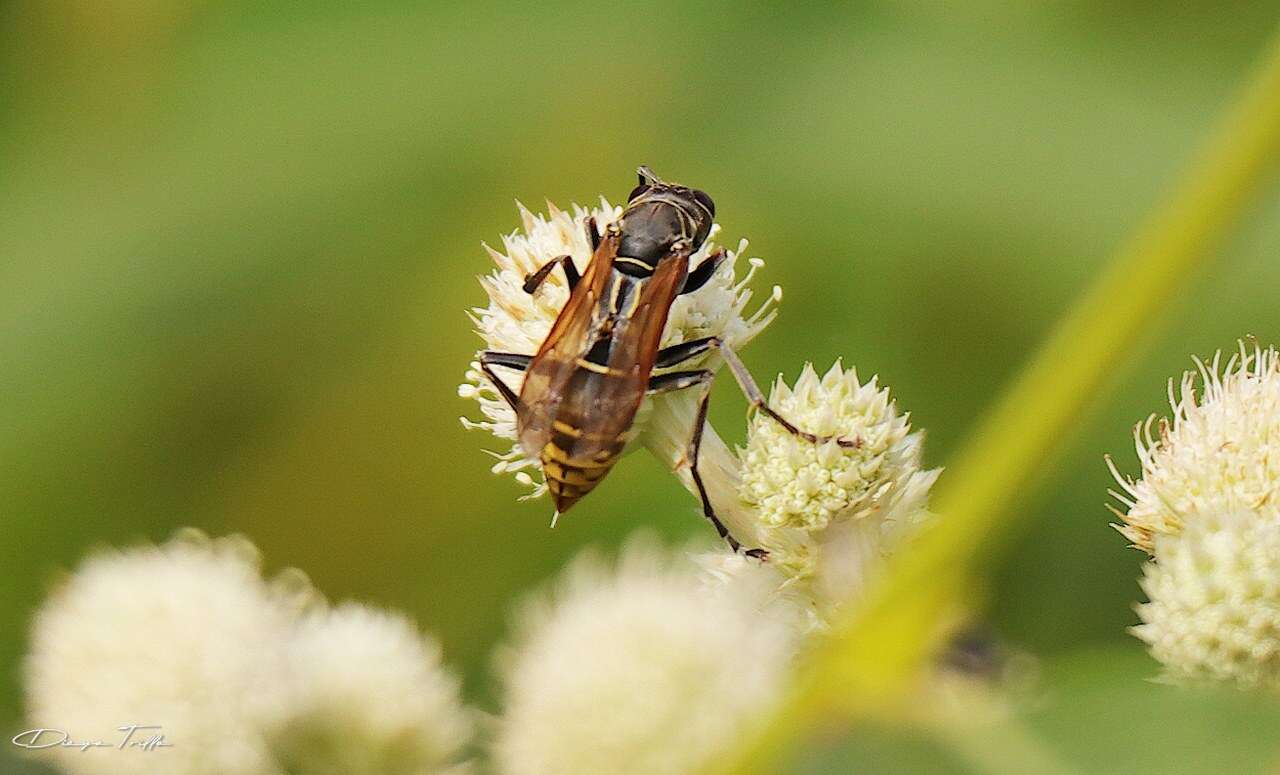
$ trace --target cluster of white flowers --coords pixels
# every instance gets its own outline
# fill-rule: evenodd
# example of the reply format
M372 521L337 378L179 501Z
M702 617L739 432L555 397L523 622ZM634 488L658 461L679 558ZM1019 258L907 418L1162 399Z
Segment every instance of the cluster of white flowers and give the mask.
M1135 482L1112 469L1124 492L1113 493L1127 507L1118 530L1152 557L1144 567L1142 587L1149 600L1136 608L1142 623L1133 629L1164 666L1166 677L1173 681L1225 680L1241 685L1280 688L1280 503L1275 498L1280 488L1280 361L1275 350L1242 346L1224 366L1219 357L1184 375L1178 392L1170 382L1171 421L1160 421L1153 435L1151 420L1139 426L1134 435L1143 475Z
M770 404L806 432L833 439L817 444L795 436L761 413L749 423L747 446L735 455L707 423L697 465L716 513L743 546L767 549L776 582L810 598L819 625L840 602L857 596L872 571L898 543L905 529L927 516L927 496L939 472L922 469L922 433L911 431L907 414L899 414L887 391L873 379L865 383L837 363L821 379L808 364L792 390L779 378L770 397ZM504 252L488 250L498 268L480 281L489 297L488 307L474 309L472 318L488 350L535 353L569 295L566 281L556 271L532 297L521 289L525 276L559 255L571 255L579 269L585 269L591 253L583 222L593 216L602 228L622 212L602 199L600 207L590 211L574 206L569 213L548 204L549 216L534 215L521 206L523 232L504 236ZM735 348L747 343L772 320L779 289L753 315L744 314L752 296L748 284L762 260L751 258L751 270L739 281L734 267L747 245L743 240L705 287L676 301L662 339L663 346L715 334ZM664 462L696 497L687 454L700 392L688 389L647 398L637 419L641 443ZM459 394L477 400L485 421L462 420L466 426L485 428L501 439L515 442L515 415L473 363ZM538 473L536 463L515 446L499 455L494 472L513 471L539 495L544 489L525 469ZM695 264L716 247L709 240L691 260ZM712 369L721 364L714 352L703 362ZM853 447L836 443L835 438L857 441ZM519 387L520 374L511 374L511 385Z
M592 557L578 562L555 592L529 604L518 637L502 661L507 700L494 750L498 771L508 775L603 772L676 773L695 771L730 744L745 720L777 700L793 654L808 635L825 627L836 608L857 596L909 527L927 515L927 495L938 473L921 467L921 439L875 379L865 383L838 363L821 378L808 364L792 390L779 377L769 403L803 431L828 439L819 443L795 436L762 412L751 419L745 448L734 453L709 424L704 426L698 468L716 513L742 545L770 552L764 563L726 549L672 558L644 544L628 548L613 573ZM522 290L525 276L559 255L570 254L581 271L591 257L583 221L592 216L602 228L622 213L603 200L596 210L550 208L546 218L521 208L524 231L504 237L504 252L489 251L498 269L481 280L490 302L471 316L488 350L535 353L569 295L559 271L532 296ZM663 336L663 346L716 334L736 350L771 322L780 290L748 317L749 281L763 262L753 257L745 277L735 278L735 265L747 246L743 240L705 287L676 301ZM688 454L700 393L686 389L647 398L637 419L640 441L697 496ZM474 363L458 393L478 401L483 422L462 421L514 443L515 417ZM537 466L516 446L498 456L495 472L510 471L542 492L527 470ZM715 369L723 360L711 352L698 365ZM691 261L695 264L715 248L709 241Z
M429 775L454 772L471 735L471 714L461 704L457 682L441 665L438 646L404 619L350 603L331 609L296 570L268 582L263 580L257 550L244 538L211 539L188 530L167 544L94 555L51 596L36 616L26 668L28 714L35 727L73 730L78 736L119 742L121 724L161 725L161 731L138 732L131 743L162 733L168 745L104 757L70 747L42 751L71 775L125 775L160 772L178 775Z

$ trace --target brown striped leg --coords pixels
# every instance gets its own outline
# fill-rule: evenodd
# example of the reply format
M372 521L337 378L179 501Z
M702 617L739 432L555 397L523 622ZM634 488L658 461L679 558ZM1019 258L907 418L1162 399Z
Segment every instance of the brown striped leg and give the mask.
M518 408L519 400L517 393L493 372L492 366L502 366L522 371L526 369L532 360L532 356L521 354L490 351L482 351L479 355L480 368L493 384L503 398L514 411Z

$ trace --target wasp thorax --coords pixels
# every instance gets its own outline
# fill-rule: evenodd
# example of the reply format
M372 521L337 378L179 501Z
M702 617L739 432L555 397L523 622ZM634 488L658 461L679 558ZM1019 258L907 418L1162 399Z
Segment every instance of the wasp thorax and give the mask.
M643 183L633 192L628 205L619 221L622 237L618 251L619 256L635 259L653 267L683 241L687 243L689 252L696 251L707 239L713 222L715 207L710 197L703 192L685 187L656 182Z

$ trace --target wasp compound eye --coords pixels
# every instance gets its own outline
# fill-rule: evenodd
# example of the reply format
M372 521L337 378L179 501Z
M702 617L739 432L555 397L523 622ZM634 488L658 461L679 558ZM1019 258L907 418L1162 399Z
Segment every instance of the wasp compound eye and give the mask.
M708 210L709 215L714 218L716 211L715 203L707 193L696 189L691 192L696 201Z
M635 200L644 193L648 191L651 187L648 183L642 183L634 188L628 196L628 202L631 202Z

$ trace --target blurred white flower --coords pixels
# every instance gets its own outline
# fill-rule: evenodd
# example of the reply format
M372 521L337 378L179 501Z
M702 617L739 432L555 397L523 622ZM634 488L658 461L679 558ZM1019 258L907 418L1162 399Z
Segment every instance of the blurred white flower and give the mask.
M523 230L503 237L504 253L485 246L497 268L480 281L489 298L488 306L472 309L471 317L488 350L528 354L536 353L568 298L569 288L562 272L554 271L532 296L521 288L527 275L560 255L571 255L579 271L584 271L592 255L584 227L587 217L594 217L600 230L620 216L622 210L601 198L599 207L590 210L574 205L568 213L548 203L549 216L535 215L520 205ZM749 316L744 313L753 293L747 286L762 261L756 257L749 260L750 268L742 279L736 279L735 266L748 245L743 239L735 250L726 250L726 257L711 280L697 292L678 297L672 307L661 342L662 347L711 335L721 335L731 346L742 346L773 320L772 302L778 298L778 290ZM462 419L464 426L484 429L513 445L508 450L495 454L494 473L516 472L518 480L532 487L534 497L546 491L536 462L516 446L515 415L480 371L478 363L472 363L458 394L478 401L483 420ZM690 259L691 266L697 266L716 246L714 239L720 228L715 224L707 241ZM706 364L714 367L719 359L713 353L680 365L683 370ZM502 370L510 386L518 392L524 376L512 370ZM635 422L643 430L653 409L647 400ZM685 426L682 443L687 442L689 426ZM689 390L689 400L696 400L696 391Z
M1241 685L1280 688L1280 503L1272 497L1280 483L1280 372L1276 350L1244 346L1223 367L1219 356L1184 376L1177 396L1170 382L1171 422L1161 421L1154 437L1150 419L1134 433L1143 476L1136 482L1121 476L1107 460L1124 492L1112 493L1128 508L1119 531L1152 556L1143 571L1142 587L1149 601L1136 607L1142 623L1133 629L1164 667L1166 677L1174 681L1225 680ZM1203 384L1203 397L1196 398L1196 376Z
M285 719L271 734L271 749L286 772L313 775L431 775L463 772L456 764L472 733L472 718L461 704L458 681L442 667L440 648L434 640L423 637L407 618L349 602L336 608L312 611L301 621L285 647L289 683Z
M47 750L65 772L88 775L122 775L163 772L167 775L258 775L277 772L260 734L263 725L282 711L284 662L279 644L287 637L294 608L262 581L256 549L241 537L210 540L190 531L164 546L100 553L87 560L46 603L36 617L25 669L30 721L37 726L69 731L76 739L118 739L117 728L127 724L159 725L171 746L150 751L84 752L75 749Z
M858 595L885 555L895 548L904 531L927 516L927 496L940 470L921 470L923 432L911 432L908 415L899 414L887 388L881 388L875 378L862 384L854 369L845 370L838 360L822 377L807 363L792 389L779 377L770 393L769 404L800 429L831 440L817 444L794 435L761 412L751 419L746 446L738 452L741 464L740 498L761 523L757 533L761 546L770 551L770 561L797 582L811 582L818 608L837 605ZM835 438L854 442L853 446L841 446Z
M734 743L745 722L778 698L793 650L794 630L776 617L759 614L764 602L748 587L711 585L688 558L674 559L648 545L631 544L612 572L594 557L580 558L569 570L552 596L528 605L521 620L517 642L504 658L505 709L493 750L499 773L506 775L568 775L580 773L672 775L696 772Z

